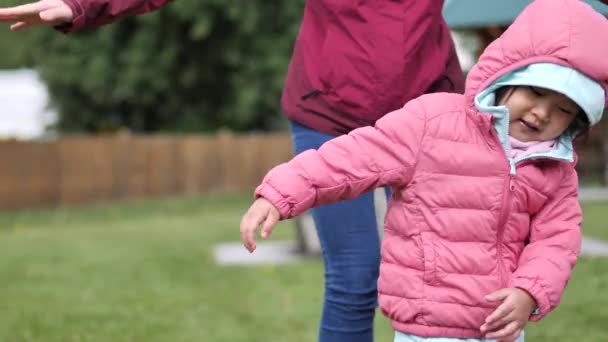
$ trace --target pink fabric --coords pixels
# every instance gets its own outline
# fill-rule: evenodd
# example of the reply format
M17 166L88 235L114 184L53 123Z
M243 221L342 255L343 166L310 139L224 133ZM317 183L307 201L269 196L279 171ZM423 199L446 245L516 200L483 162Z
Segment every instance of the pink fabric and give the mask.
M542 313L532 319L540 319L557 306L580 250L581 211L577 199L577 176L572 163L544 160L518 164L515 177L510 175L510 167L499 142L489 114L479 113L473 104L473 97L500 76L518 67L535 62L554 62L575 68L607 86L608 76L608 44L597 44L597 37L608 37L608 21L583 2L576 0L535 0L498 41L490 45L468 76L465 95L441 93L422 96L380 119L374 127L364 127L326 143L318 151L310 150L271 170L255 193L267 198L277 206L283 219L295 216L314 206L355 197L378 186L391 186L394 190L385 221L380 277L378 282L380 307L396 330L417 335L462 338L480 338L479 327L498 304L485 302L484 296L501 288L512 286L525 289L536 299Z
M543 153L551 151L556 145L558 141L538 141L522 142L511 136L509 136L510 144L511 149L509 154L511 158L516 159L520 159L524 158L533 154Z

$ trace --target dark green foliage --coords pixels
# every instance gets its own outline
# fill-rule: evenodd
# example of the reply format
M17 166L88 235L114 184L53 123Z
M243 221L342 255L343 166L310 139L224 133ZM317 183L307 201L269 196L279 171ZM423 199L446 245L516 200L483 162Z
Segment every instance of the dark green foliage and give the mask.
M123 19L111 25L66 35L47 29L35 29L27 48L28 56L49 86L53 103L62 115L58 127L64 131L100 132L126 128L141 132L166 131L209 131L224 128L240 131L256 129L271 129L280 123L280 92L291 52L303 11L303 1L265 0L234 1L220 0L178 0L154 13Z

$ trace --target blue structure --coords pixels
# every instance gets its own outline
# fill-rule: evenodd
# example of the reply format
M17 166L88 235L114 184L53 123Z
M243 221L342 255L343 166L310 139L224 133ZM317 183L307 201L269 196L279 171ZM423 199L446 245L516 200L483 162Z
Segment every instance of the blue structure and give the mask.
M514 19L532 0L446 0L444 5L443 14L449 26L454 29L463 28L472 28L490 26L508 26ZM601 13L608 16L608 6L596 0L584 0Z

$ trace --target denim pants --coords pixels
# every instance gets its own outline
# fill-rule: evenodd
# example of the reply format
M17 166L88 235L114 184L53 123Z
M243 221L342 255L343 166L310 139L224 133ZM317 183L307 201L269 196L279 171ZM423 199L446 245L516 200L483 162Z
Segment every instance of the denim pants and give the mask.
M373 192L368 192L355 199L322 206L312 209L312 215L320 241L325 270L325 287L323 309L320 323L319 342L373 342L373 325L375 310L377 303L377 280L379 272L380 253L379 240L373 197ZM291 121L291 132L295 154L311 149L317 149L325 142L335 137L301 125Z

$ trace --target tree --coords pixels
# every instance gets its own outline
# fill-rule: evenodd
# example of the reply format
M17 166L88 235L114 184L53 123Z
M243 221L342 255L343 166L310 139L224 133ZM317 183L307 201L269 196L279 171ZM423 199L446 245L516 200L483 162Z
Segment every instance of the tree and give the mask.
M272 129L280 119L280 94L293 44L303 10L303 1L263 0L237 1L213 0L179 0L153 13L124 19L119 22L99 28L65 35L49 30L37 30L28 49L29 56L49 87L53 104L60 113L59 129L63 131L97 132L125 128L141 132L166 131L209 131L224 128L240 131L256 129Z

